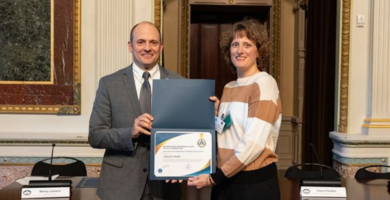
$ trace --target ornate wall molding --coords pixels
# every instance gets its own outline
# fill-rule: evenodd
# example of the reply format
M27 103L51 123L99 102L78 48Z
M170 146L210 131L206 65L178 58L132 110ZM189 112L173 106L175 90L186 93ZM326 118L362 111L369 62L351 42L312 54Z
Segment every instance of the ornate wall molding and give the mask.
M49 139L45 140L41 139L2 139L0 142L0 146L21 146L19 145L28 146L50 146L54 143L58 146L87 146L89 147L90 146L88 142L89 141L81 140L76 140L78 139L72 140L67 140Z
M354 178L355 175L358 169L360 169L360 168L371 164L368 163L360 165L345 165L337 161L334 161L333 164L333 168L339 173L342 178ZM377 172L382 171L379 168L375 168L377 169L373 170Z
M329 138L333 140L334 144L334 146L338 146L345 147L360 149L358 148L380 148L384 147L386 148L390 147L390 142L389 138L385 135L372 136L361 134L349 134L347 135L343 133L337 132L330 132Z
M180 63L179 61L180 67L180 74L185 77L189 77L188 60L189 55L188 48L189 28L189 24L190 22L188 17L190 13L189 12L189 4L188 0L184 0L180 2L180 28L179 26L180 32L180 43L179 41L181 51L180 52Z
M339 116L339 122L338 131L342 133L347 133L348 119L348 101L349 79L349 66L350 44L350 26L351 4L351 0L342 0L342 27L341 50L341 64L340 69L341 67L340 74L341 72L340 79L340 98L339 103L340 107Z
M0 150L1 154L0 157L44 157L49 156L52 148L52 144L56 144L54 151L54 156L81 157L95 157L99 158L103 156L104 152L104 149L95 149L90 146L88 142L87 135L85 133L51 132L42 132L38 133L34 132L25 132L21 133L17 132L0 132Z
M0 100L0 114L4 113L29 114L58 114L81 115L81 6L81 0L74 0L58 1L50 0L50 36L45 40L50 41L50 50L45 48L44 42L40 41L40 45L43 52L49 51L50 57L50 80L46 81L30 81L26 80L4 81L0 81L0 94L2 97ZM22 48L13 50L19 52L23 55L22 59L29 56L23 54ZM23 66L12 66L16 69L19 68L23 69ZM37 4L36 7L40 7L44 5ZM38 23L46 23L44 21ZM37 32L43 31L43 29ZM14 44L13 46L19 46Z
M45 159L50 158L48 157L10 157L2 156L0 161L0 165L29 165L34 164L39 161ZM74 157L84 162L86 165L95 166L100 166L102 162L102 157ZM64 158L60 159L56 159L54 163L60 164L63 163L67 163L70 161L67 159Z
M154 23L160 30L164 30L163 29L161 21L162 23L162 5L163 1L159 0L154 0Z
M345 165L358 166L364 166L377 164L378 165L387 165L388 163L388 158L386 157L378 157L360 158L352 158L344 157L334 154L333 156L333 160L334 160Z
M383 157L373 158L347 158L339 156L334 154L333 157L334 162L333 163L333 168L337 171L338 171L342 178L354 178L356 171L362 167L370 165L387 165L388 161L388 158ZM377 168L373 171L380 172L387 172L385 168L379 169L381 168Z
M277 82L280 83L280 41L281 33L280 35L281 23L281 0L273 0L273 39L273 67L272 69L273 75Z
M337 170L342 176L342 177L353 178L355 174L358 169L364 166L373 165L388 165L390 157L390 140L384 136L379 135L377 136L373 136L358 134L348 134L335 132L331 132L330 137L333 141L334 145L333 152L333 168Z

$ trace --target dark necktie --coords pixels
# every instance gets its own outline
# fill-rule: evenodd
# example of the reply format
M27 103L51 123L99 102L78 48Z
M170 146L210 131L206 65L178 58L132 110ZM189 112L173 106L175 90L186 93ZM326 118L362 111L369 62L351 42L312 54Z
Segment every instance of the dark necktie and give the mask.
M142 115L143 113L147 113L151 114L151 90L150 85L148 80L150 76L151 75L147 72L144 72L143 75L144 82L143 82L140 93L140 97L139 99ZM139 143L141 146L145 146L149 148L150 141L150 137L144 134L141 134L138 139Z
M140 105L142 113L147 113L151 114L151 90L150 85L148 80L150 76L151 75L147 72L144 72L143 75L144 80L140 93L140 97L139 102L140 100Z

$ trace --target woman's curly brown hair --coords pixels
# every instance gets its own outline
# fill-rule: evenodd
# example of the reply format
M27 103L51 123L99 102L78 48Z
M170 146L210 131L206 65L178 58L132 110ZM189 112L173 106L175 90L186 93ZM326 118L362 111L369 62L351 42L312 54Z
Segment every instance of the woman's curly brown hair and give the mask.
M236 67L232 64L230 53L230 49L232 41L237 37L246 37L250 40L256 44L257 49L259 56L257 59L257 65L260 71L264 71L268 67L269 61L269 56L270 42L268 36L267 30L265 26L256 20L251 18L246 18L241 21L236 23L228 30L223 33L220 43L220 47L223 56L229 67L234 71L236 71Z

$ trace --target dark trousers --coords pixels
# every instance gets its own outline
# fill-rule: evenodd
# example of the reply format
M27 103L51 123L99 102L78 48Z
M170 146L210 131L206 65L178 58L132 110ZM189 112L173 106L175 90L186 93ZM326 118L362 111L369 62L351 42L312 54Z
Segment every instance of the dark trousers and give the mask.
M169 190L165 192L171 193L170 197L162 197L164 198L155 197L152 193L150 187L155 187L154 189L160 188L158 182L164 182L162 181L154 182L150 182L150 180L147 180L145 186L143 194L141 198L141 200L178 200L182 199L181 196L181 191ZM179 189L181 185L177 183L173 184L174 183L168 183L164 185L166 185L171 189L174 187L179 187ZM162 187L163 190L167 188ZM176 192L176 196L175 194L171 194ZM153 184L150 184L151 183Z
M145 186L143 194L141 198L141 200L163 200L163 199L155 197L153 197L150 191L149 186L149 180L147 180Z
M213 187L211 194L211 200L276 200L280 200L280 192L277 174L277 170L275 162L274 163L267 166L257 170L249 171L242 171L238 173L233 177L220 184Z

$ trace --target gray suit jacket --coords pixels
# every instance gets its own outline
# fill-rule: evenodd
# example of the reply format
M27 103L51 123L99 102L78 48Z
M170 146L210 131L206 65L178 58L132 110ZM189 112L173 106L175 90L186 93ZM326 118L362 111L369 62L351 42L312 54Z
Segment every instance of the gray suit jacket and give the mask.
M110 75L108 75L100 79L98 88L89 124L89 135L88 139L89 143L93 148L106 149L104 155L97 194L103 200L109 199L118 200L124 199L133 200L141 199L149 171L150 158L149 149L143 146L137 144L137 142L132 140L131 131L135 119L142 114L139 103L135 86L132 65L129 66ZM164 183L164 181L150 181L150 187L152 194L156 197L166 199L181 199L181 184ZM183 77L160 66L161 79L179 79Z

